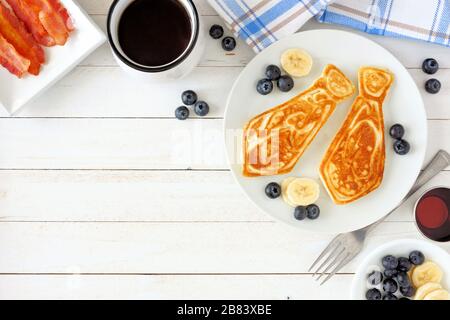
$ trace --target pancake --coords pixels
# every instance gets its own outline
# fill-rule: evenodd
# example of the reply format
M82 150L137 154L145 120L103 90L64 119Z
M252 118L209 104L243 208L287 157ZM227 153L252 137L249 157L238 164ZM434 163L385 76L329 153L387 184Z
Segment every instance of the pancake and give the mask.
M290 172L311 142L336 108L337 104L353 95L356 89L349 79L334 65L327 65L321 76L311 87L290 100L259 115L250 120L244 128L243 145L244 162L243 167L243 175L249 177L283 174Z
M338 204L345 204L350 203L368 194L379 187L382 181L384 172L385 156L384 122L382 106L388 92L394 80L393 74L388 71L372 67L362 67L359 71L359 95L354 102L346 119L328 149L322 161L320 168L321 178L334 202Z

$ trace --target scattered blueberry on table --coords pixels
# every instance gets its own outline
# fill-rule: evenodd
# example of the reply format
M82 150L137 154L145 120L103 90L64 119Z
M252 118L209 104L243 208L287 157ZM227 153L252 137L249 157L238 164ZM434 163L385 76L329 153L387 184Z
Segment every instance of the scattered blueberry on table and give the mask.
M268 79L272 81L277 81L281 76L281 70L278 66L274 65L269 65L266 69L265 74Z
M224 38L223 37L222 44L222 48L226 51L233 51L236 47L236 40L232 37L228 36Z
M283 92L287 92L291 90L294 86L294 82L293 78L287 75L284 75L280 77L277 82L277 87Z
M202 101L197 101L199 102L196 102L194 107L194 111L197 115L202 117L206 116L209 112L209 106L206 102Z
M222 26L215 24L213 25L212 25L209 31L210 36L214 39L220 39L224 34L224 30Z
M185 106L179 106L175 111L175 117L180 120L186 120L189 116L189 109Z
M268 184L265 189L265 192L268 197L272 199L275 199L281 196L281 192L282 192L281 186L278 183L272 182Z
M189 105L194 105L197 101L197 95L194 91L190 90L189 90L182 92L182 102L186 105L191 106Z
M235 38L231 37L232 36L227 36L222 39L221 44L222 48L226 51L233 51L236 47L237 44ZM223 37L224 35L224 30L222 26L215 24L210 27L209 34L212 38L217 40Z
M208 104L204 101L198 101L198 97L196 93L192 90L186 90L181 94L181 99L184 105L179 107L175 111L175 117L180 120L186 120L189 116L190 112L187 106L193 106L193 110L196 115L203 117L208 114L210 109Z
M428 93L433 94L437 94L441 89L441 83L439 80L432 78L434 79L430 79L425 82L425 89Z
M439 65L437 61L436 60L432 58L429 58L424 60L422 66L422 70L426 73L432 75L430 74L435 74L439 69Z
M258 81L257 84L256 88L259 94L260 93L262 95L266 95L272 92L273 88L273 82L268 79L262 79Z

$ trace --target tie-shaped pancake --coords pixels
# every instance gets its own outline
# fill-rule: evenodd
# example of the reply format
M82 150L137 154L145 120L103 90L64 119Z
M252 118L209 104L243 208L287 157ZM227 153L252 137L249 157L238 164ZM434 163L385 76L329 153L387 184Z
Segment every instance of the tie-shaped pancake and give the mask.
M337 104L354 94L355 88L349 79L334 65L327 65L319 79L308 89L290 100L251 119L244 128L243 145L244 160L243 171L244 176L250 177L283 174L290 172L335 109Z
M320 175L331 197L336 204L344 204L352 202L366 195L380 186L384 173L385 155L384 124L382 105L394 79L393 75L388 71L371 67L364 67L359 70L359 94L352 106L348 116L329 147L322 161L320 168Z

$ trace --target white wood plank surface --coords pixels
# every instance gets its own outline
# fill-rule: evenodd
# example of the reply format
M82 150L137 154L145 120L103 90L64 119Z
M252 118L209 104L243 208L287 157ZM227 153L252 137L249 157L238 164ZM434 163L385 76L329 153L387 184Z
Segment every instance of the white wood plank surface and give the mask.
M0 170L0 221L18 222L45 221L126 222L124 221L145 222L255 222L274 221L271 217L258 209L247 199L233 179L230 172L178 171L114 171L44 170ZM413 221L412 213L414 205L422 191L426 190L435 185L446 185L450 179L450 171L440 174L425 186L390 217L388 221Z
M0 298L33 298L218 299L347 299L351 280L361 255L324 287L318 287L307 273L309 265L333 236L307 233L277 222L254 207L234 182L224 156L222 127L226 98L235 78L255 54L241 40L233 53L224 53L219 42L207 37L207 48L201 63L190 76L178 82L159 84L137 82L123 73L114 60L106 43L51 89L24 109L17 118L10 118L0 109L0 253ZM436 45L365 35L387 48L406 66L420 88L426 105L429 128L429 143L426 162L439 148L450 150L450 89L446 84L450 77L450 50ZM376 230L369 240L363 255L378 245L397 238L420 238L410 217L417 194ZM192 88L211 105L211 112L206 119L191 119L185 122L175 121L173 111L180 103L180 93ZM435 96L423 91L423 82L429 78L420 69L423 58L437 58L442 68L435 76L443 82L442 91ZM112 0L77 0L104 31L108 8ZM214 23L224 24L205 0L196 0L205 31ZM425 187L450 184L450 171L444 171ZM310 21L301 30L337 27ZM450 244L440 245L450 253Z
M172 169L229 169L225 155L223 127L221 119L191 119L183 122L175 119L68 119L26 118L8 119L2 118L0 122L0 151L0 168L7 169ZM427 161L440 149L450 150L450 139L441 139L450 136L450 122L446 120L429 120L429 136Z
M273 300L299 299L314 300L337 299L348 299L351 285L351 275L338 275L324 287L320 287L312 279L310 275L154 275L39 275L1 275L0 280L0 299L10 298L32 299L38 296L43 299L179 299L183 300L208 298L215 300L246 300L250 299Z
M206 118L219 118L223 117L226 105L226 98L235 80L241 71L243 67L199 67L183 81L157 84L157 91L154 83L144 82L129 77L118 67L89 67L78 67L65 78L59 82L44 95L33 102L20 113L19 117L164 117L174 118L174 111L181 103L180 95L184 90L192 89L198 92L199 96L210 104L211 112ZM423 88L425 81L430 78L419 69L409 69L422 93L427 113L429 119L450 119L450 106L447 102L450 98L450 88L444 84L442 91L436 95L427 94ZM450 79L450 69L442 69L439 74L440 80ZM112 95L111 92L120 92L120 95Z
M144 223L140 222L116 223L87 223L83 222L49 223L32 222L28 223L2 222L0 226L0 273L124 273L189 274L296 273L306 273L313 260L334 236L301 231L296 228L273 222L172 223ZM394 239L405 238L421 238L413 222L385 222L375 230L368 239L366 252L381 244ZM341 270L343 272L354 272L362 256L358 257ZM450 243L439 245L450 251Z

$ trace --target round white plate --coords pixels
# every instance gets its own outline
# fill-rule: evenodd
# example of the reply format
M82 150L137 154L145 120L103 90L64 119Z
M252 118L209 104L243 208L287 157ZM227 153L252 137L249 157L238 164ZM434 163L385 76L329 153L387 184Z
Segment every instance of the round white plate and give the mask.
M371 224L392 210L406 195L415 181L421 168L425 155L427 139L427 126L425 109L420 93L409 73L395 57L379 45L363 37L348 32L333 30L314 30L295 34L279 41L255 57L242 72L236 81L229 96L225 116L224 126L227 154L231 169L237 181L249 198L261 209L277 219L294 226L315 232L336 233L351 231ZM321 217L316 221L296 221L293 216L293 208L289 207L281 198L273 200L268 198L264 192L265 185L271 181L280 182L288 176L297 176L314 178L319 182L318 168L325 152L344 120L354 99L353 97L338 105L336 110L300 159L292 172L286 175L251 178L242 176L242 130L247 122L253 117L296 96L312 84L320 75L325 65L331 63L339 68L357 85L357 72L360 67L365 65L389 68L395 74L395 81L383 107L386 131L386 158L384 179L380 187L370 194L350 204L338 206L334 204L321 183L321 195L317 203L321 209ZM283 50L297 46L306 50L313 56L314 64L311 74L303 78L295 79L295 87L289 93L282 93L276 87L270 95L262 96L256 92L256 82L264 76L265 67L270 64L278 64ZM390 126L396 123L402 123L406 130L405 138L411 143L411 152L405 156L396 155L392 149L393 140L388 133Z
M450 277L448 267L450 264L450 255L444 250L430 242L422 240L408 239L400 239L380 246L365 257L359 266L353 279L351 291L351 299L356 300L365 300L365 294L369 287L367 283L367 275L374 270L381 270L381 259L385 256L389 254L399 257L401 256L408 257L409 253L414 250L418 250L422 252L427 260L430 260L434 262L445 272L441 284L446 290L450 290Z

